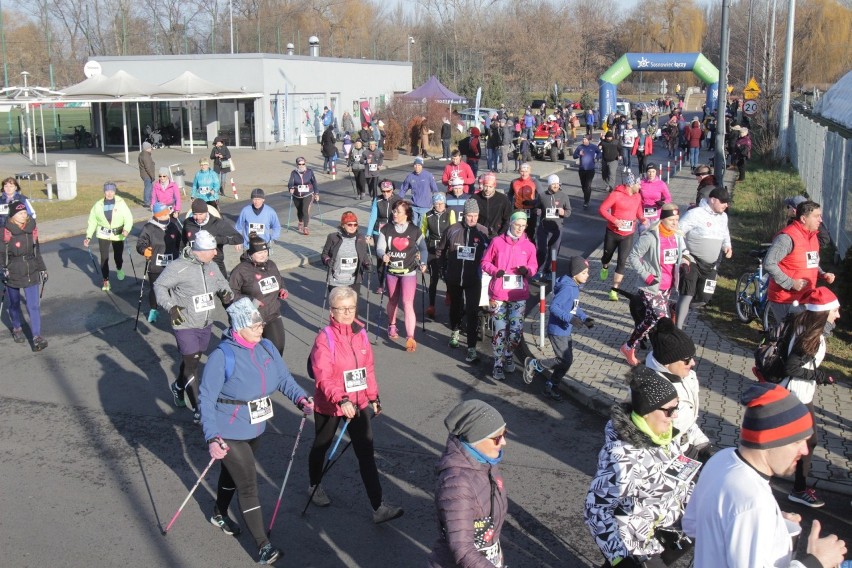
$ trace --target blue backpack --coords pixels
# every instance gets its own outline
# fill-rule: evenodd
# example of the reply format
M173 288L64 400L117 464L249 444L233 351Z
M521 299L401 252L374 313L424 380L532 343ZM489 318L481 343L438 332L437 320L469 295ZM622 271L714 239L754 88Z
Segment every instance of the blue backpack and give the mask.
M235 367L235 356L233 350L230 345L222 341L216 348L223 353L225 361L225 382L227 382L233 374ZM272 353L276 350L273 344L267 338L262 338L259 343L272 358Z

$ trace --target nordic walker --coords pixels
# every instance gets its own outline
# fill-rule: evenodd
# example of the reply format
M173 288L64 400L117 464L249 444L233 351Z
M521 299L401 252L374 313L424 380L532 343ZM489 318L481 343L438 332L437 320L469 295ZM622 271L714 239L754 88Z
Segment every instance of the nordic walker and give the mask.
M324 265L328 267L327 293L336 286L347 286L359 293L364 274L372 271L372 263L366 238L358 233L358 218L352 211L346 211L342 214L340 225L337 231L328 235L324 246L321 252L321 259Z
M425 239L419 228L412 224L413 211L411 205L406 201L399 200L394 206L392 213L392 222L384 226L379 232L379 239L376 245L376 253L381 257L385 265L388 302L387 306L388 326L388 338L395 341L399 336L396 324L398 305L402 303L407 338L406 349L410 353L416 350L414 335L417 323L414 304L417 287L417 271L426 272L428 253Z
M315 379L315 438L309 457L309 494L313 494L312 503L325 508L332 502L321 484L325 457L335 439L342 419L348 421L347 431L359 464L359 471L373 511L373 520L377 525L403 516L403 509L384 502L382 489L375 461L371 419L382 412L374 366L373 352L363 323L357 319L357 294L349 287L337 287L329 293L330 323L318 333L310 354L309 364Z
M8 204L8 218L2 233L3 252L0 256L0 275L9 299L9 313L12 326L12 337L17 344L26 342L22 327L21 297L23 292L30 320L30 327L32 334L32 351L37 352L46 348L49 344L41 335L40 296L39 285L44 285L48 278L46 267L41 255L36 222L29 214L26 203L22 201L13 201Z
M256 302L264 322L263 337L271 341L282 357L285 344L285 330L281 310L281 302L287 300L289 293L285 287L283 278L276 264L269 258L268 245L262 238L252 234L249 239L249 247L240 258L240 262L231 273L229 281L235 299L246 297Z
M573 363L573 342L571 335L573 328L572 319L577 318L588 328L592 328L594 324L593 318L589 317L581 307L579 299L581 286L585 284L589 277L589 262L580 256L570 258L569 273L558 278L554 290L554 296L550 306L547 329L547 335L554 353L554 358L544 359L526 358L524 364L524 379L527 384L531 383L536 372L543 373L549 369L553 373L546 379L543 395L555 401L561 401L562 397L559 391L559 385Z
M501 530L508 512L508 499L503 476L499 467L507 441L506 421L495 408L480 400L473 399L462 402L452 409L443 422L449 432L444 451L437 465L438 480L436 484L435 499L440 534L432 549L427 566L432 568L505 566L500 542Z
M445 266L445 279L450 300L450 323L451 335L449 346L456 349L459 345L460 333L463 317L467 343L466 363L474 363L478 361L476 346L478 339L478 317L482 283L480 265L489 241L487 228L478 224L479 210L476 200L468 200L465 204L462 220L453 225L443 234L435 253Z
M9 216L9 205L14 201L20 201L24 204L29 216L33 219L36 219L36 214L28 198L21 193L21 189L18 180L13 177L8 177L2 181L2 193L0 193L0 230L4 227Z
M307 416L313 413L313 402L296 382L288 367L269 340L262 339L264 320L249 298L244 297L230 305L227 310L231 321L230 329L226 331L220 344L211 354L205 368L199 396L203 432L211 457L220 460L221 466L216 499L210 522L228 535L235 536L241 533L241 527L228 516L228 509L235 492L239 494L239 504L243 519L258 548L258 563L264 565L273 564L283 553L271 545L266 535L258 493L255 455L268 420L273 417L272 394L278 390L288 398Z
M635 327L625 344L619 350L631 366L637 366L639 362L635 354L635 346L654 326L660 317L669 317L669 300L672 290L677 290L681 264L693 262L683 238L678 231L679 211L676 205L669 203L662 206L659 220L643 233L630 253L628 261L632 269L637 272L644 285L639 288L645 308L645 317Z
M471 194L464 193L464 181L459 177L452 177L449 182L448 191L446 195L446 206L448 210L453 212L457 221L461 220L464 214L464 208L467 201L471 198Z
M228 277L224 261L224 245L233 245L238 254L243 248L243 237L228 220L210 213L210 209L204 200L197 199L192 202L191 209L191 215L185 220L182 233L182 246L190 245L195 236L199 231L204 230L211 234L216 240L217 246L217 253L213 260L219 268L224 278ZM217 211L214 207L213 211Z
M288 189L296 209L298 222L297 233L305 235L309 234L308 226L310 219L310 212L312 204L319 201L318 183L313 170L306 166L306 161L304 157L298 157L296 160L296 168L291 173L288 182Z
M356 139L353 147L349 154L347 161L347 165L350 169L353 175L355 183L355 188L358 200L362 200L366 190L367 183L365 173L365 165L361 162L361 158L365 150L360 139Z
M361 163L364 169L369 193L371 199L376 199L378 196L378 186L380 171L382 168L384 155L382 150L378 148L375 140L368 141L368 147L361 155Z
M199 170L196 174L193 180L191 195L191 199L201 199L218 210L219 208L220 186L219 175L210 169L210 164L209 159L205 157L199 161Z
M388 179L383 179L379 185L380 191L380 196L373 200L370 215L367 226L367 233L368 241L371 245L378 241L380 232L382 228L392 221L393 210L397 202L402 200L399 196L394 193L395 189L392 181ZM382 256L377 253L377 269L379 273L377 293L381 294L384 283L385 271L383 270L384 264Z
M253 233L262 238L271 246L280 237L281 226L277 212L270 206L265 204L265 191L260 188L254 188L250 194L251 202L242 209L235 225L236 230L243 236L243 247L248 248L249 235Z
M515 371L514 353L520 342L526 301L529 297L529 279L537 272L536 252L534 246L525 235L527 216L522 210L512 214L509 221L508 230L491 240L481 263L482 270L492 277L489 286L489 304L492 314L494 332L492 342L494 357L493 376L495 380L501 381L505 379L504 371L510 373Z
M177 380L170 385L176 406L185 407L185 393L193 410L196 424L200 421L198 402L198 368L202 354L207 350L212 332L212 313L215 308L214 295L218 295L225 306L233 301L233 294L227 280L211 263L217 253L216 240L208 231L202 230L195 234L191 245L184 248L181 257L169 263L153 285L158 305L168 312L182 360Z
M615 290L619 288L624 277L627 260L633 245L637 222L647 224L643 211L640 184L632 173L628 173L624 184L616 187L605 199L599 208L598 212L607 222L604 239L603 250L601 261L600 280L606 281L609 273L609 264L617 249L618 258L614 276L612 289L609 294L609 300L618 302L618 296Z
M441 192L432 194L433 207L423 217L420 226L426 241L428 253L429 283L428 290L429 296L426 317L435 319L435 304L438 283L441 279L444 271L444 263L435 253L443 235L451 225L456 222L455 214L447 210L445 193Z
M181 249L181 234L176 222L170 214L170 209L165 205L158 203L153 206L153 216L143 227L137 239L136 246L136 251L146 259L147 272L143 279L146 275L150 284L148 299L150 308L147 320L152 323L158 319L158 307L154 287L154 283L168 264L179 257Z
M562 191L559 177L554 174L547 177L547 187L544 192L539 192L535 201L536 205L537 216L540 220L536 234L537 260L539 267L537 278L547 278L551 271L551 255L554 250L557 256L561 247L562 231L566 219L571 216L572 211L569 199L566 192Z
M116 268L116 274L119 281L124 280L125 276L123 269L124 242L133 227L133 218L129 208L124 199L116 195L116 184L108 181L103 185L104 198L96 202L90 210L86 232L86 237L83 242L83 246L88 248L90 241L95 235L98 239L103 283L102 290L110 292L109 269L109 254L111 245Z
M152 189L151 202L146 204L152 211L155 203L160 203L169 206L173 215L178 217L182 207L181 192L176 182L170 179L169 167L161 167L159 170L158 178L153 184Z

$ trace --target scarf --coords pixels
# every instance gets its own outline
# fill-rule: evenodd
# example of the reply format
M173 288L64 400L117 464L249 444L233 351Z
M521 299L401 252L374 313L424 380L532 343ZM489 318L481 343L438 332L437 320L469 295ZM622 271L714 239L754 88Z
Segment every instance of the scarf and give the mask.
M636 427L653 441L653 443L659 446L667 446L671 443L673 435L673 426L670 425L667 431L659 435L652 431L643 417L632 411L630 415L631 420Z
M465 449L477 462L482 463L486 463L492 465L496 465L502 461L503 453L502 448L497 458L489 458L478 451L472 445L467 442L460 440L462 445Z

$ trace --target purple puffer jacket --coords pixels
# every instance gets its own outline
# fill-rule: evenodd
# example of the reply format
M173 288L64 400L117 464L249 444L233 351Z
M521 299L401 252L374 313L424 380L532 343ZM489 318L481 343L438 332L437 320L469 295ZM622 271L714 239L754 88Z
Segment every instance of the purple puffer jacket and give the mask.
M483 257L481 267L484 272L492 276L488 291L490 299L500 301L510 301L515 302L524 301L529 298L529 289L528 280L535 275L538 268L535 246L523 232L518 240L514 240L505 233L493 238ZM516 275L520 273L515 269L522 266L526 266L528 271L526 277L522 279L522 288L516 289L504 290L504 283L502 278L497 278L496 274L502 270L507 275Z
M432 568L491 568L504 566L502 550L499 543L501 531L507 512L508 500L499 466L479 462L470 455L456 436L448 436L446 448L436 468L438 475L435 497L440 533L429 557L427 567Z

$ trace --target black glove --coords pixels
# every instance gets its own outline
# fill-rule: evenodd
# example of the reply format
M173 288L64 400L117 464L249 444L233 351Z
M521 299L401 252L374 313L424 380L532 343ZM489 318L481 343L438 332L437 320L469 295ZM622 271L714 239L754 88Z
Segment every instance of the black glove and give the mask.
M230 305L234 300L234 293L230 290L220 291L219 296L221 301L223 305Z
M7 283L8 279L9 272L8 269L4 268L0 271L0 281L5 284Z
M529 274L529 269L525 266L520 266L515 269L516 273L526 278Z
M665 201L661 199L662 200L657 200L655 203L655 205L658 209L662 207L665 203Z
M40 272L40 276L43 284L44 283L48 280L48 272L45 270L41 271Z
M173 306L169 311L172 326L178 326L186 322L184 314L186 310L180 306Z
M592 329L594 326L595 321L593 318L589 317L583 322L588 329Z
M498 270L496 274L495 273L495 278L501 278L505 275L505 271L503 270Z

